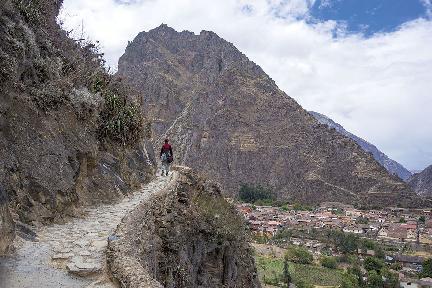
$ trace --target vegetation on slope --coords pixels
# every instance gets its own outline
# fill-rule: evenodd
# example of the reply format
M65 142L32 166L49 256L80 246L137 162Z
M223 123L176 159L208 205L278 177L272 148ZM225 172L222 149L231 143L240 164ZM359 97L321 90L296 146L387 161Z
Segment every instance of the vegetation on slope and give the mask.
M0 22L1 26L0 35L2 42L0 46L0 79L2 83L0 89L7 93L15 90L20 94L28 94L28 100L34 103L44 114L66 105L74 110L79 118L83 121L87 120L94 110L98 112L99 134L102 141L133 145L143 133L143 117L139 102L130 89L107 73L104 67L105 62L97 44L82 40L73 40L69 38L68 32L61 30L55 19L62 1L34 0L9 0L2 4ZM73 90L83 88L100 96L100 101L92 102L82 101Z

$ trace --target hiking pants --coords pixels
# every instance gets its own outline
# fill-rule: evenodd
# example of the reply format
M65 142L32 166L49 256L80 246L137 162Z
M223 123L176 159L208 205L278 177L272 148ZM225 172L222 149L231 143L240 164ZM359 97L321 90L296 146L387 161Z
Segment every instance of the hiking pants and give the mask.
M168 173L169 171L170 165L171 164L167 162L169 161L162 161L162 172L166 171L164 172Z

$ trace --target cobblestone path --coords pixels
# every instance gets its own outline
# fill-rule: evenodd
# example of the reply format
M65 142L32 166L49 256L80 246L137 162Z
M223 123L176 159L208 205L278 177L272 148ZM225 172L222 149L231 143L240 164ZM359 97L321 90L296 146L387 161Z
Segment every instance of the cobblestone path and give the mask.
M168 185L170 177L159 177L132 195L126 197L118 203L94 207L85 209L84 218L76 218L65 224L57 224L43 227L37 231L38 237L38 242L23 241L19 244L16 255L12 258L0 258L0 288L21 288L96 287L106 288L117 287L107 278L105 263L105 251L109 237L116 237L112 234L117 225L126 214L132 210L140 203L154 193L156 193Z

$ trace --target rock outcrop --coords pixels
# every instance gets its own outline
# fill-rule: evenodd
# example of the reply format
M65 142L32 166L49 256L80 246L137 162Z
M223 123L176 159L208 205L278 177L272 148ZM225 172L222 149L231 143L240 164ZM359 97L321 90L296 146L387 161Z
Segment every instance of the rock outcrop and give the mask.
M174 145L178 162L191 167L220 183L228 195L236 195L241 184L255 184L273 187L279 199L314 204L326 201L337 201L365 207L381 207L390 205L413 206L421 205L420 201L410 188L398 178L391 175L354 141L321 124L291 98L285 94L263 70L235 48L232 44L222 39L212 32L203 31L198 35L185 31L179 33L165 25L148 32L141 32L128 46L124 55L120 58L118 74L143 94L143 106L147 114L153 121L154 144L159 146L162 138L168 136Z
M414 174L408 181L408 183L414 190L414 191L420 195L427 197L432 197L432 165L423 170L422 172Z
M315 117L321 124L327 125L330 129L334 129L338 132L350 138L360 145L361 148L367 152L372 154L375 160L379 163L391 174L396 175L403 180L407 181L413 174L409 171L399 163L391 159L374 145L359 137L345 130L342 126L326 116L317 112L310 111L311 115Z
M9 202L6 194L1 185L0 186L0 242L0 256L8 252L10 248L12 242L15 236L15 229L13 220L8 206Z
M153 196L147 201L143 203L123 220L109 240L107 261L113 276L119 282L121 287L128 287L132 288L143 287L199 288L234 287L260 287L255 267L251 249L247 243L244 222L233 207L225 201L218 186L199 177L186 167L178 167L179 174L174 174L171 184L166 190Z
M0 183L4 188L0 200L2 229L8 229L10 216L5 198L9 201L9 208L15 220L23 223L60 221L69 215L74 215L79 207L83 205L115 200L153 178L152 147L142 140L146 137L138 98L119 82L108 75L102 67L103 61L94 45L72 41L55 21L61 1L41 0L36 1L18 0L4 0L0 5ZM11 238L9 233L0 233L1 247L5 247Z

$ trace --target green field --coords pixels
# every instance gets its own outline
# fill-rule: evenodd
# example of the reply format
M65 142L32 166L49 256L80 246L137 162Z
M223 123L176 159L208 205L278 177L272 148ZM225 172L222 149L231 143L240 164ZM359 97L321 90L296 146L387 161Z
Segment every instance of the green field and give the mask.
M337 286L341 284L342 278L342 270L330 269L314 265L303 265L290 262L289 265L289 270L294 283L303 282L319 286ZM264 256L256 256L256 262L259 275L261 282L270 284L277 286L278 280L283 270L283 259Z

